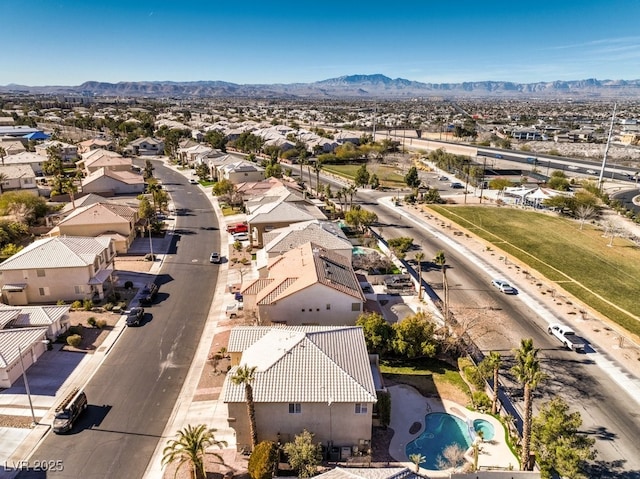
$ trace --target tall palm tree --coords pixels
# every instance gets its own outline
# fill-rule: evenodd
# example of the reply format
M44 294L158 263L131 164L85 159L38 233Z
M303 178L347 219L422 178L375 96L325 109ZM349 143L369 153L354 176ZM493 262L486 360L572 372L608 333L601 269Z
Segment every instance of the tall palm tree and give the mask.
M530 449L533 397L533 391L541 381L545 379L545 374L541 371L539 359L537 357L539 350L533 347L533 339L521 339L520 348L514 350L515 356L515 364L511 370L518 381L523 385L524 393L524 413L522 435L521 464L521 470L530 470Z
M353 205L353 197L357 191L357 188L355 184L351 184L347 189L347 193L349 196L349 210L351 210Z
M493 375L493 393L491 414L497 414L497 407L499 388L499 371L502 364L502 360L500 352L495 351L491 351L489 355L485 359L489 368L491 368Z
M256 367L250 367L245 365L239 367L231 378L232 383L238 385L244 385L245 389L245 398L247 405L247 410L249 421L252 449L253 450L258 443L256 423L255 406L253 398L253 389L251 384L254 380Z
M319 197L321 195L320 188L320 181L319 176L320 178L320 172L323 166L321 161L317 159L314 165L314 170L316 174L316 195Z
M6 156L6 150L2 147L0 147L0 157L3 167L5 163L4 160Z
M206 476L204 465L204 457L209 446L216 446L221 448L227 445L226 441L219 441L215 439L214 432L217 430L208 428L203 424L196 426L188 425L177 433L177 438L169 440L163 451L162 466L177 462L176 476L180 467L184 464L191 464L190 477L196 479L204 479ZM223 459L218 453L210 453L218 458L221 463L224 463Z
M448 299L449 293L446 272L447 267L446 262L446 258L445 254L443 250L439 250L436 254L434 259L434 263L440 267L442 272L443 284L443 299L445 322L447 322L449 318L449 303Z
M423 262L425 256L423 252L419 252L415 255L415 259L417 263L418 269L418 299L421 300L422 298L422 260Z

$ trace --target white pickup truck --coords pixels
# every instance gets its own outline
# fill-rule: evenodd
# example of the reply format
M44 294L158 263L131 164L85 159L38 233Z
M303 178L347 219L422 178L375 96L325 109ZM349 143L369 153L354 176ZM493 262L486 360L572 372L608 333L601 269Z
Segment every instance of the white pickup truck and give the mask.
M586 341L575 333L571 328L560 324L550 324L547 331L558 338L564 345L568 349L579 352L584 352Z

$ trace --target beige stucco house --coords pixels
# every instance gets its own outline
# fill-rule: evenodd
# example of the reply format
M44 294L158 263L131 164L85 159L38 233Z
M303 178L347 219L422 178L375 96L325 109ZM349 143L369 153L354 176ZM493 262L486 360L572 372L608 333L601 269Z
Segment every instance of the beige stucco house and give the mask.
M245 312L255 312L261 324L316 325L354 325L358 317L363 311L365 298L349 259L335 252L324 249L314 243L309 242L270 260L265 277L257 278L242 287Z
M0 329L31 328L39 328L43 327L47 328L46 333L47 339L54 341L62 334L66 332L70 326L69 313L70 305L14 306L0 304Z
M126 253L136 236L136 230L135 226L138 219L138 211L130 206L104 202L78 207L62 220L49 232L49 236L83 236L92 237L107 236L113 239L116 252L122 254Z
M234 385L230 379L237 371L238 366L256 367L252 383L258 440L288 442L305 429L315 434L314 439L322 444L353 448L368 447L371 439L373 407L377 400L371 363L360 327L239 327L231 330L228 346L232 365L223 385L222 398L228 409L229 424L235 431L238 450L250 450L250 437L244 385Z
M38 328L5 329L7 330L0 329L0 388L9 388L22 374L22 366L26 370L37 361L40 356L46 351L46 336L47 328Z
M136 156L143 156L164 155L164 142L161 140L149 137L138 139L131 142L126 148L126 152Z
M79 150L81 154L89 151L98 149L109 150L113 151L115 148L113 141L99 138L94 138L83 141L78 144Z
M133 167L133 163L131 158L126 158L115 152L101 149L94 149L82 155L82 159L78 163L78 167L83 169L86 174L90 174L102 168L113 171L132 171Z
M55 147L59 148L61 159L63 163L67 163L74 162L78 157L78 147L75 145L55 140L49 140L35 146L35 153L48 159L48 148Z
M0 264L0 289L2 293L2 302L11 305L53 304L60 300L67 302L88 299L104 299L114 268L115 247L111 239L103 237L96 238L80 237L52 237L35 241Z
M13 190L19 190L26 191L35 195L38 196L38 190L36 182L36 175L30 164L11 164L9 165L0 166L0 171L5 177L1 184L2 192Z
M129 171L115 171L109 170L103 167L93 172L82 180L82 191L84 194L91 193L99 194L104 196L123 195L135 195L143 193L145 188L142 175Z

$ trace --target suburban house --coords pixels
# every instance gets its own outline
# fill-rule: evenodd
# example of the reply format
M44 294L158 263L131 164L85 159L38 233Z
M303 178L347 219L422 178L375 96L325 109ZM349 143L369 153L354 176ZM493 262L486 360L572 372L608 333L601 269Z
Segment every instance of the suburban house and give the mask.
M34 328L0 329L0 388L9 388L22 374L23 366L25 370L37 361L40 356L46 351L48 339L46 338L47 328L41 327Z
M354 325L358 317L362 312L366 300L351 264L351 260L335 252L323 249L314 243L309 242L270 260L263 277L258 278L242 286L243 302L245 312L255 312L261 324L315 325Z
M31 306L13 306L0 304L0 329L29 328L38 328L43 327L47 328L46 333L47 338L51 341L55 341L59 336L67 331L69 327L69 312L70 306L66 305L59 306L55 305Z
M25 147L21 140L16 138L10 137L0 137L0 147L4 148L6 156L17 154L27 151Z
M0 174L4 175L4 178L1 183L1 192L4 192L12 190L23 190L38 196L39 194L36 182L36 176L32 167L28 164L14 164L12 165L8 165L0 166Z
M61 300L67 302L88 299L103 299L114 269L115 248L111 239L103 237L96 238L80 237L52 237L35 241L0 264L0 289L2 293L2 302L11 305L51 304Z
M220 180L225 179L234 184L251 181L259 181L264 179L265 170L250 161L240 160L232 163L227 163L216 168L215 173L215 179Z
M81 141L78 145L80 154L85 153L92 150L99 149L108 150L112 151L115 150L115 146L113 142L109 140L97 138Z
M164 155L164 141L153 138L148 137L144 138L133 140L126 148L125 151L135 156L145 156Z
M374 405L377 401L374 369L377 363L368 355L362 329L358 327L321 327L317 326L281 327L236 327L231 330L227 350L231 357L231 368L227 374L221 396L228 407L228 424L236 431L237 450L250 450L251 445L244 385L235 385L230 379L241 366L256 367L252 384L258 441L289 442L305 428L314 434L314 440L330 447L345 447L350 451L370 448Z
M17 165L27 165L31 166L36 176L42 176L42 165L47 159L43 157L32 152L25 151L15 154L10 154L4 158L4 166Z
M82 158L77 164L78 167L83 169L86 174L90 174L101 168L103 168L114 171L132 171L133 167L133 163L131 158L126 158L115 152L101 149L95 149L82 154Z
M55 140L47 141L42 143L35 146L35 153L48 159L48 154L47 150L50 148L58 148L60 152L62 163L71 163L75 161L78 157L78 147L74 145Z
M294 202L285 201L287 197L274 198L265 198L260 201L271 201L258 206L253 205L247 219L254 243L261 248L264 243L263 237L265 233L280 228L288 226L292 224L320 219L327 220L326 216L316 207L306 203Z
M334 222L318 220L304 222L296 223L264 233L264 247L256 252L257 270L264 271L268 265L268 261L308 242L312 242L324 249L333 251L343 256L351 263L352 255L352 245L338 224Z
M110 237L113 241L117 253L123 254L127 252L136 235L135 225L138 220L138 211L134 208L124 205L102 202L78 207L65 217L49 232L49 236L63 236Z
M103 167L90 174L82 180L82 192L99 194L104 196L125 195L137 195L143 193L145 189L144 179L142 175L129 171L113 171Z

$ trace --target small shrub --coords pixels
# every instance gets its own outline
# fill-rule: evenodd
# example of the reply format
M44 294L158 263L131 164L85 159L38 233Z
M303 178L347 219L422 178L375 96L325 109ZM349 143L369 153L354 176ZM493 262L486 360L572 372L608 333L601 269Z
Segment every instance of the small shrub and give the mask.
M233 246L234 250L239 251L242 249L242 243L239 241L235 241L233 244Z
M83 329L82 325L77 325L73 326L70 326L68 330L68 335L81 335L83 331Z
M94 305L92 300L86 299L82 304L82 306L85 311L91 311Z
M78 334L74 334L67 337L67 344L70 346L74 347L78 347L82 341L82 337Z
M96 322L96 326L100 329L104 329L106 327L107 323L107 321L103 319L101 319Z
M66 304L64 300L59 300L55 303L57 304L55 305L62 306Z
M118 308L119 306L120 310L125 310L127 305L127 303L123 301L122 301L118 303Z
M491 409L492 402L488 395L483 391L476 391L472 393L472 400L475 408L482 412L486 411Z
M255 448L251 454L248 463L248 472L251 478L252 479L271 479L278 460L278 452L277 447L272 441L261 441Z
M114 307L114 304L110 302L109 302L104 305L104 309L107 311L112 311Z
M87 324L92 327L96 327L96 318L92 316L87 319Z
M79 300L75 300L71 305L71 309L73 310L77 310L82 308L83 307L83 303Z

